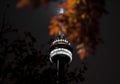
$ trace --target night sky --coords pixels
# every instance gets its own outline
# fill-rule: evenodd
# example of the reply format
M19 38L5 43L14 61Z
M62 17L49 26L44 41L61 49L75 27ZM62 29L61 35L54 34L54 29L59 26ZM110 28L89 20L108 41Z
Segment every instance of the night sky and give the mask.
M101 18L100 23L100 32L101 36L104 41L104 44L99 44L97 48L96 55L94 56L89 56L87 61L88 65L88 72L87 70L85 74L85 78L86 80L82 83L80 84L120 84L120 53L119 49L120 45L120 10L119 12L120 5L120 1L118 0L106 0L106 8L109 12L110 13L106 15ZM55 15L57 14L57 10L56 5L57 7L57 2L51 2L48 7L48 8L42 6L36 9L26 9L28 8L18 9L16 7L16 0L0 0L0 22L2 22L3 13L6 6L6 3L9 3L10 5L6 12L6 23L10 24L15 27L18 28L23 31L30 31L37 39L36 47L40 49L40 45L45 44L47 49L47 42L49 39L50 38L49 33L48 26L50 22L50 18ZM79 61L76 56L73 60L74 64L75 64L79 66ZM12 39L14 38L10 37L8 38ZM44 52L46 52L45 49Z

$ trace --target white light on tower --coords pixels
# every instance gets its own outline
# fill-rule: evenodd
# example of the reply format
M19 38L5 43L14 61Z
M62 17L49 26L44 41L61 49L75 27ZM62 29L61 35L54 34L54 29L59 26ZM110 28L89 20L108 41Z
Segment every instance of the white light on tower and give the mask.
M55 49L50 52L50 61L52 62L51 58L52 58L57 55L61 55L59 54L64 55L69 57L67 58L70 58L69 64L72 60L72 52L70 50L62 48L57 48L59 49Z
M59 15L64 13L65 11L65 9L63 8L59 8L58 15L59 13Z
M64 62L66 64L67 63L71 63L72 61L72 49L69 41L66 41L68 40L63 37L65 36L61 36L61 33L60 35L57 39L53 41L51 45L50 51L49 55L50 53L50 60L52 63L56 63L57 61Z

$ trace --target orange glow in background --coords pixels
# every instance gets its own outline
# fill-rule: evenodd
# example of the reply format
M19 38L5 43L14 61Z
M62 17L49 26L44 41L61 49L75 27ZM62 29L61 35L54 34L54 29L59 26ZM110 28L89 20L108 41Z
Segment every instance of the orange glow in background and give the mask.
M63 28L62 26L61 30L68 38L71 42L72 44L73 42L77 43L76 49L78 50L78 53L80 57L80 59L83 59L87 57L88 55L88 53L95 53L96 47L96 45L100 42L99 31L99 20L105 13L106 12L104 8L104 0L67 0L63 3L58 5L58 7L61 7L65 9L65 11L64 13L59 15L60 16L53 16L51 19L49 27L49 34L52 36L56 36L58 35L60 30L60 26L63 25ZM45 5L48 4L49 0L35 0L36 2L32 2L32 0L19 0L18 4L17 2L17 7L19 8L27 6L31 7L35 5L37 3L37 4L41 4Z

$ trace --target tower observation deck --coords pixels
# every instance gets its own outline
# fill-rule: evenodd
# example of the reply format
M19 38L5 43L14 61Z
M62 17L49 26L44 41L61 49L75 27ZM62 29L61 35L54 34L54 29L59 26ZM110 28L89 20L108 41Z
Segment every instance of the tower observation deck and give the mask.
M72 49L70 45L70 42L68 40L67 41L63 35L59 35L58 38L53 41L50 48L50 59L51 63L55 63L57 68L57 81L56 79L57 83L58 84L65 84L64 75L65 74L64 71L64 66L67 64L71 63L72 59Z

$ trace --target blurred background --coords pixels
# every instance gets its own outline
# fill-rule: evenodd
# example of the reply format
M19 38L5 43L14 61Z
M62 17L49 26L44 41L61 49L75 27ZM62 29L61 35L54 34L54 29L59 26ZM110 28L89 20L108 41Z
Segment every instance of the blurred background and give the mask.
M120 84L120 48L119 50L120 44L120 10L119 12L120 5L120 1L118 0L106 0L106 8L109 12L110 13L101 18L100 23L100 32L101 36L104 41L104 44L99 44L97 47L97 51L95 55L96 56L89 56L87 60L87 66L88 70L84 73L85 81L80 84ZM3 24L3 18L5 17L4 25L10 25L15 28L19 29L21 31L26 31L31 32L34 37L35 37L37 41L35 44L35 48L39 49L38 50L42 48L41 45L45 47L42 50L43 53L48 53L47 49L49 48L48 46L48 42L50 38L49 33L48 26L50 23L50 21L51 17L56 15L57 13L57 6L58 2L50 2L48 6L49 7L45 7L41 6L33 10L34 9L30 9L24 8L20 9L16 8L16 6L17 0L0 0L0 24ZM71 68L75 66L73 65L79 66L80 62L80 61L77 56L73 59L73 63L71 64ZM13 33L10 34L5 36L11 40L14 40L15 37ZM13 58L10 56L6 58L9 60ZM8 62L4 62L6 63L5 65L7 65ZM6 9L6 6L10 6L8 7ZM5 83L0 83L3 84L7 84Z

